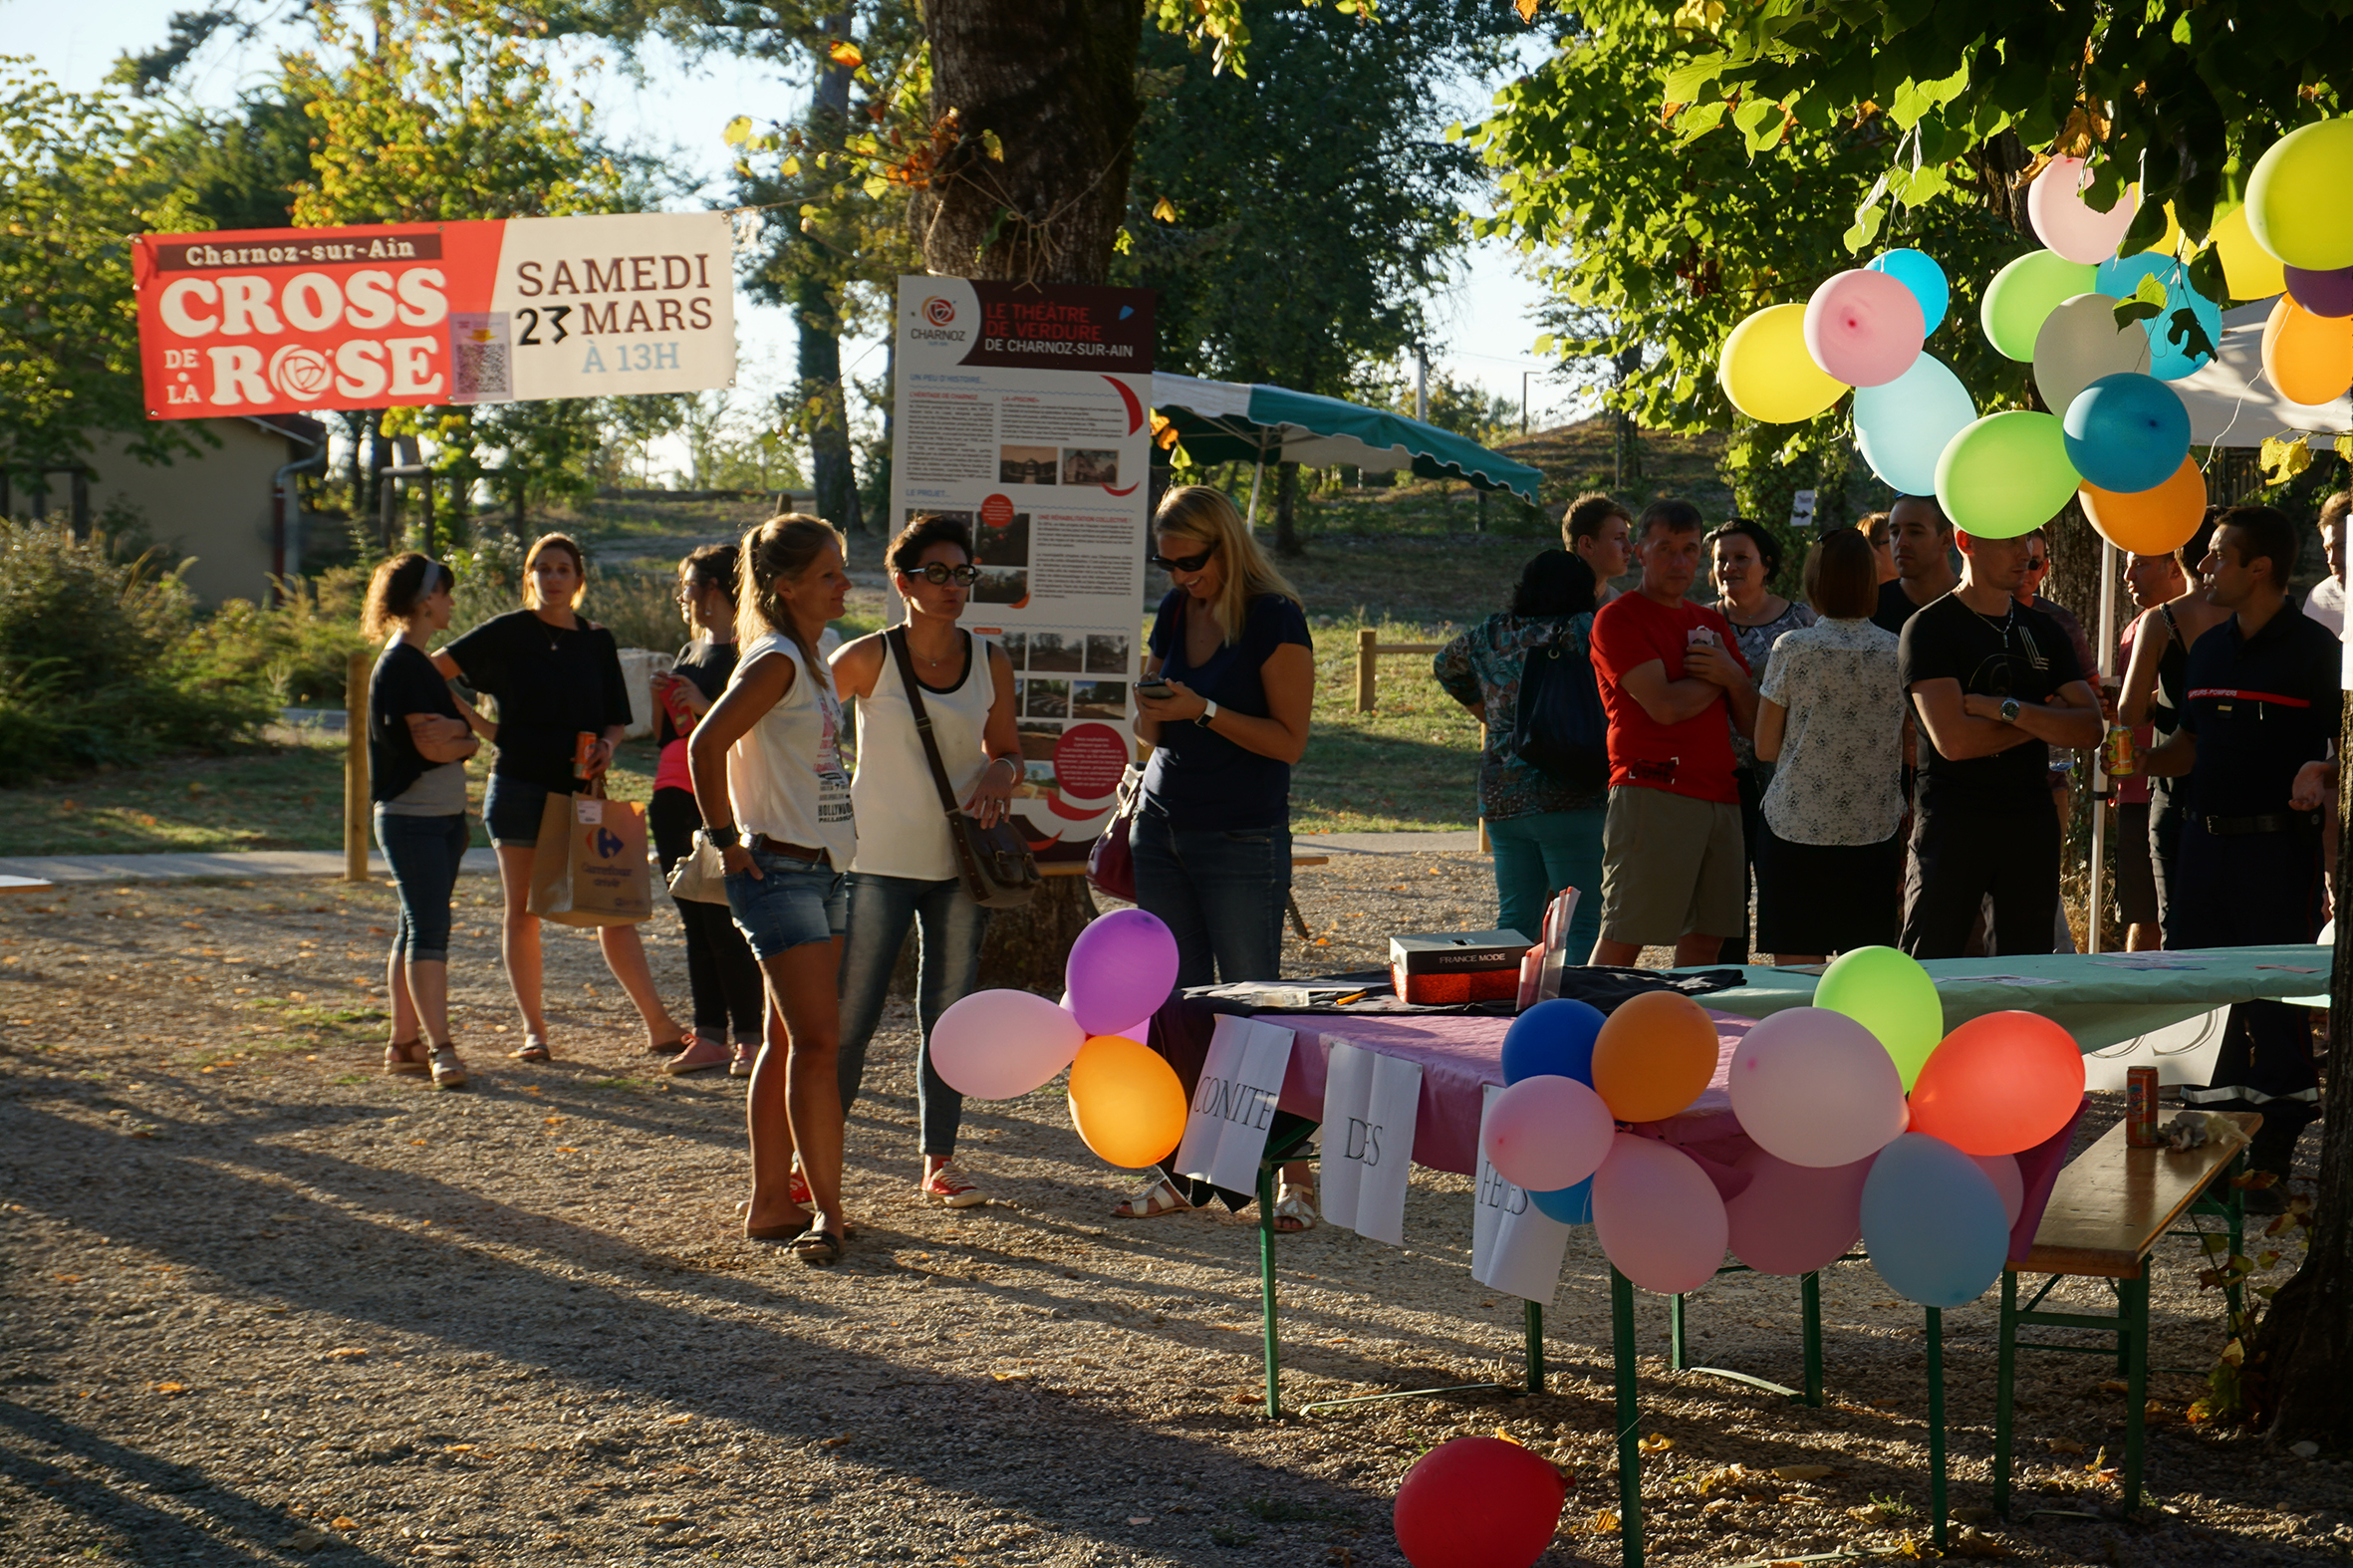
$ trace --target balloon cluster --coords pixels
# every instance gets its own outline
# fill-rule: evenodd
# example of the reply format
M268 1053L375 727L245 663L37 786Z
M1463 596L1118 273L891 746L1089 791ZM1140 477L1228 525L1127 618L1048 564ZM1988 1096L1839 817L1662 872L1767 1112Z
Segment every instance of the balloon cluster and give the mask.
M2138 208L2137 186L2104 213L2083 198L2089 174L2080 158L2051 157L2027 189L2027 213L2044 247L2008 262L1985 286L1978 323L1997 353L2030 365L2045 411L2013 409L1980 416L1963 386L1924 345L1946 317L1951 288L1940 265L1917 249L1896 249L1824 281L1805 304L1769 305L1735 326L1720 351L1718 382L1737 409L1766 424L1811 419L1852 389L1856 442L1875 474L1903 494L1934 494L1957 527L1985 538L2014 537L2046 523L2078 494L2094 526L2116 547L2137 555L2170 552L2194 534L2207 504L2204 479L2190 455L2191 417L2171 383L2193 375L2215 359L2223 332L2220 306L2191 285L2170 208L2166 234L2147 252L2117 255ZM2262 334L2262 371L2285 399L2326 405L2353 385L2353 117L2309 124L2280 138L2253 167L2243 204L2216 224L2213 237L2232 296L2247 300L2279 295Z
M1861 1238L1886 1282L1918 1304L1948 1308L1971 1300L1999 1276L2024 1196L2015 1156L2054 1137L2077 1112L2086 1079L2074 1040L2051 1020L2018 1010L1982 1015L1945 1034L1935 984L1917 962L1895 948L1869 947L1845 953L1825 970L1811 1006L1784 1010L1753 1025L1733 1051L1728 1096L1748 1145L1733 1165L1745 1181L1727 1201L1706 1170L1682 1149L1619 1125L1663 1120L1688 1108L1708 1084L1718 1055L1714 1026L1700 1007L1675 992L1645 993L1608 1016L1571 999L1541 1003L1516 1019L1502 1047L1505 1088L1485 1117L1481 1149L1500 1176L1526 1188L1540 1210L1570 1224L1591 1221L1606 1256L1635 1284L1662 1293L1690 1293L1713 1276L1727 1250L1758 1272L1799 1275L1826 1266Z
M1181 1140L1186 1113L1186 1094L1170 1063L1146 1044L1148 1022L1174 991L1179 958L1174 937L1161 919L1139 909L1108 913L1089 923L1074 943L1066 965L1067 992L1060 1004L1030 992L1003 988L972 992L940 1013L928 1043L933 1068L948 1085L971 1099L1014 1099L1041 1088L1069 1068L1068 1100L1074 1124L1089 1148L1112 1165L1132 1168L1153 1165L1171 1154Z

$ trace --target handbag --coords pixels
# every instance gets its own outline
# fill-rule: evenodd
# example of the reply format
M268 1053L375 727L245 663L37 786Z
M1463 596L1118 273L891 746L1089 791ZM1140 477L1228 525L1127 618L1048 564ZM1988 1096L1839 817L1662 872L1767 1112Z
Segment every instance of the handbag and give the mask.
M651 874L643 806L604 798L602 779L580 794L548 794L535 853L527 906L530 913L563 925L596 926L642 923L652 916Z
M1088 878L1095 889L1107 897L1131 904L1138 903L1131 840L1132 825L1142 800L1143 770L1134 764L1125 766L1113 818L1089 849Z
M907 644L904 627L896 627L886 634L943 811L960 876L973 902L986 910L1025 908L1043 882L1034 858L1018 831L1007 820L985 827L961 809L947 778ZM974 656L984 655L985 646L974 641Z
M1563 785L1597 790L1608 782L1607 720L1589 657L1576 656L1558 641L1529 649L1524 655L1510 742L1512 754Z
M724 906L729 903L725 887L726 874L722 852L709 841L697 836L690 853L675 863L667 879L668 890L674 899L685 902L698 902Z

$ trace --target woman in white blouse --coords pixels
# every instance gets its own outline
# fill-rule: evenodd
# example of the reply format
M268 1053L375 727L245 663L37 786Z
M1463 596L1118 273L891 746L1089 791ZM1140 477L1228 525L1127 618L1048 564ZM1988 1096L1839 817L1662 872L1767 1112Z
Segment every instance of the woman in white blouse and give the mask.
M1903 692L1898 677L1898 638L1870 622L1878 593L1877 561L1868 539L1851 527L1827 533L1808 554L1804 572L1805 595L1821 620L1785 634L1774 644L1760 685L1754 751L1775 769L1762 800L1763 829L1755 853L1758 878L1756 945L1782 964L1819 962L1839 950L1896 942L1900 925Z

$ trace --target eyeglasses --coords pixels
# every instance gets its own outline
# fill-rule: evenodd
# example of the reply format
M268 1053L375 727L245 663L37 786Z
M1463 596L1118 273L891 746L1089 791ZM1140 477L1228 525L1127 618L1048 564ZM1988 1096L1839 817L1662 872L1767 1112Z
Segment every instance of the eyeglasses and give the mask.
M981 574L977 567L966 564L951 567L943 563L933 562L906 572L908 577L919 577L934 585L944 585L951 581L966 586L975 583Z
M2041 558L2029 557L2025 570L2030 573L2042 572L2048 570L2050 564L2047 558Z
M1165 557L1156 554L1148 558L1150 565L1166 572L1177 571L1196 573L1202 570L1217 550L1217 545L1213 543L1195 555L1183 557Z

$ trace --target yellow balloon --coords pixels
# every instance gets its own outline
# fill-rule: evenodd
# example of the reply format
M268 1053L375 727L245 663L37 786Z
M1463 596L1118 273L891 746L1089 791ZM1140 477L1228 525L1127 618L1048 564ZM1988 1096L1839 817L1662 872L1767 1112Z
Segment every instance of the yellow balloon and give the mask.
M2247 179L2245 205L2252 237L2268 252L2288 265L2315 271L2330 271L2353 265L2353 204L2346 197L2353 188L2353 118L2340 118L2299 126L2264 152Z
M2144 253L2177 256L2183 232L2178 219L2174 203L2169 201L2165 205L2166 229L2159 239L2144 248ZM2128 200L2132 193L2137 191L2137 185L2128 189Z
M2264 374L2281 395L2296 403L2314 407L2335 401L2353 382L2353 318L2326 318L2313 315L2283 293L2266 319L2261 342L2261 361Z
M1823 372L1811 359L1802 334L1806 305L1794 303L1764 308L1737 325L1724 342L1719 363L1719 384L1737 410L1763 423L1793 423L1811 418L1833 405L1850 388Z
M2264 299L2283 293L2286 287L2282 262L2259 246L2251 232L2245 206L2235 207L2214 224L2210 240L2221 250L2229 298L2243 302Z
M1081 1048L1071 1068L1068 1096L1073 1121L1089 1148L1112 1165L1130 1168L1152 1165L1174 1154L1183 1135L1187 1106L1182 1086L1167 1059L1143 1044L1121 1036L1092 1037Z

